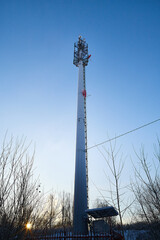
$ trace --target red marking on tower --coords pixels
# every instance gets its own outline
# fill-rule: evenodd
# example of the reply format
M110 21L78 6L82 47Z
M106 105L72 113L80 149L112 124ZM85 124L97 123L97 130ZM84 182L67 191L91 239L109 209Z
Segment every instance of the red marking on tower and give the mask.
M86 99L86 91L85 88L82 92L82 94Z

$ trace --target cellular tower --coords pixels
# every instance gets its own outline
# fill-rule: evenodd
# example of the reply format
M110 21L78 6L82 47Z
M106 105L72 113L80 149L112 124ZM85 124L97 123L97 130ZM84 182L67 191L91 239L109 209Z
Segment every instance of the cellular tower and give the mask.
M88 45L85 40L80 36L78 40L74 45L74 57L73 64L79 68L78 79L78 93L77 116L77 123L76 146L76 155L75 168L74 203L74 209L73 224L73 228L74 234L78 234L88 235L88 218L91 217L95 219L103 219L107 217L115 216L119 215L117 211L113 206L108 206L100 208L88 209L88 169L87 146L87 130L86 107L86 87L85 72L85 68L88 64L89 59L92 55L88 55ZM106 231L101 221L101 229L104 228L103 230ZM93 225L94 227L94 222Z
M73 64L79 68L78 79L78 92L77 115L77 122L76 145L76 150L75 173L74 197L74 212L73 223L74 233L79 234L88 234L88 219L86 211L88 208L88 170L87 147L87 131L86 108L86 89L85 72L85 68L88 64L88 61L91 55L88 55L88 45L85 40L80 36L78 40L74 45L74 57Z

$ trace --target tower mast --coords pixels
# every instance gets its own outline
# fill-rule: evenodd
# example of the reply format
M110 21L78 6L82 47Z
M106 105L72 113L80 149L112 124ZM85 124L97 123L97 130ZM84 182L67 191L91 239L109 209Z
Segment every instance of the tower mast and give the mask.
M88 64L88 60L90 56L88 56L88 45L85 40L80 36L78 40L74 45L74 57L73 64L79 68L78 81L78 92L77 115L77 123L76 146L76 153L75 174L74 197L74 214L73 221L74 233L81 234L87 234L88 230L87 215L85 211L88 207L88 170L87 147L87 131L86 108L86 91L85 72L85 68Z

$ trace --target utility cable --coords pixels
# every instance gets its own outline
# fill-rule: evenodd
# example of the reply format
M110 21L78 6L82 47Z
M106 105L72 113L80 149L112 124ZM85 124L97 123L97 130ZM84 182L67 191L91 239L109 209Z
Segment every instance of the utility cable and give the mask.
M87 150L91 149L98 146L103 145L103 144L117 139L121 137L131 133L140 129L146 127L159 121L160 121L160 119L157 119L153 121L143 125L134 129L124 133L112 138L102 142L94 145L90 147L87 148Z

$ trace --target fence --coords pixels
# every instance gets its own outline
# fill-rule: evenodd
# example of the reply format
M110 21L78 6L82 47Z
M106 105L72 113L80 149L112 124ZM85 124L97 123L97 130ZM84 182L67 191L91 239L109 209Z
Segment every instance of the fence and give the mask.
M76 239L78 240L82 239L93 240L123 240L123 238L119 233L115 232L112 234L106 234L108 233L101 234L97 234L91 233L88 235L74 235L71 233L67 233L61 232L63 233L56 233L49 235L37 234L31 235L26 238L26 240L72 240Z

